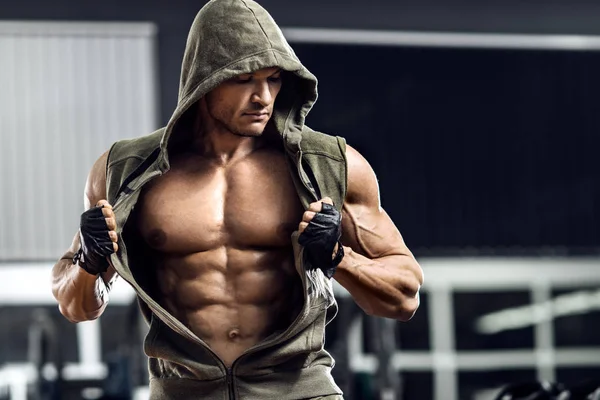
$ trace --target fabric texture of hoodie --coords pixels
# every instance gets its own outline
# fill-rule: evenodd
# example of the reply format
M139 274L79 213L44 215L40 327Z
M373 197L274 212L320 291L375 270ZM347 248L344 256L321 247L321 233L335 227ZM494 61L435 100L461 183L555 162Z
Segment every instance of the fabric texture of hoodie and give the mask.
M303 307L294 321L286 330L276 332L245 352L228 368L205 342L163 308L151 295L155 274L133 226L126 225L145 184L169 170L169 148L177 141L180 124L202 97L224 81L239 75L270 67L278 67L285 71L286 77L276 101L270 125L279 137L299 199L305 208L312 202L326 196L332 197L336 208L341 209L346 192L347 175L344 139L313 131L303 123L317 98L317 80L299 61L271 16L256 2L249 0L212 0L203 7L194 20L187 42L182 68L178 104L166 127L146 136L117 142L110 149L107 167L107 199L113 205L119 237L119 252L111 256L111 262L120 276L135 289L142 310L150 326L143 347L149 358L150 386L151 399L220 399L267 399L290 400L320 398L341 398L341 391L330 376L334 361L324 347L325 325L338 313L331 282L319 269L311 268L304 259L297 232L291 236L296 266L304 289Z

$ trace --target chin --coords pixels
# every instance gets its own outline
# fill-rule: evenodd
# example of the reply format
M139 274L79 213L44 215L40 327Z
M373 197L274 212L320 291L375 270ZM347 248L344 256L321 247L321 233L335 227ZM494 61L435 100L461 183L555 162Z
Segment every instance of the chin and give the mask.
M259 127L251 127L241 128L234 131L234 133L240 136L251 137L257 137L262 135L265 129L265 126L261 126Z
M258 137L262 136L262 132L259 133L255 132L236 132L235 135L243 137Z

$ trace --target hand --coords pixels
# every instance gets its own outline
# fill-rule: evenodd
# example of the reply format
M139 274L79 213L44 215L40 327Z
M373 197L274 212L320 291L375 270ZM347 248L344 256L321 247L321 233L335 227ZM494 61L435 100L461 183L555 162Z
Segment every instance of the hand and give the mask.
M107 257L118 251L116 227L116 219L111 205L105 200L100 200L95 207L89 209L81 215L80 230L80 235L81 247L74 260L85 270L90 274L95 275L104 272L108 269L108 262Z
M299 225L299 244L305 247L309 264L312 269L321 269L328 278L332 277L338 264L342 260L344 251L339 241L341 236L341 215L333 206L333 201L328 196L318 201L310 204L308 209L304 214L302 220Z

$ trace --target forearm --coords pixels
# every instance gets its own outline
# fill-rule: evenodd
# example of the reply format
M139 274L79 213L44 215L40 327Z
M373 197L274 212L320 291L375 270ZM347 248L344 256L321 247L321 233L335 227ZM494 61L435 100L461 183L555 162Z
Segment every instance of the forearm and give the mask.
M106 257L118 250L116 228L116 220L111 206L106 200L106 172L108 157L108 150L95 162L86 182L84 198L84 207L86 211L80 217L80 227L67 251L55 265L52 270L52 293L58 302L60 312L69 320L73 322L80 322L98 318L104 310L108 302L108 293L117 274L113 267L106 263ZM86 270L79 265L81 258L73 265L74 256L81 249Z
M107 290L103 278L99 275L95 276L88 273L76 264L73 264L72 259L68 253L57 262L52 271L52 291L54 296L58 302L60 311L66 318L72 322L80 322L98 318L103 312L108 300L107 295Z
M369 315L397 319L403 321L409 320L417 310L419 303L419 290L422 283L422 274L419 266L414 258L409 255L399 255L385 256L372 260L355 252L349 247L344 248L346 254L338 267L334 277L352 296L358 305Z

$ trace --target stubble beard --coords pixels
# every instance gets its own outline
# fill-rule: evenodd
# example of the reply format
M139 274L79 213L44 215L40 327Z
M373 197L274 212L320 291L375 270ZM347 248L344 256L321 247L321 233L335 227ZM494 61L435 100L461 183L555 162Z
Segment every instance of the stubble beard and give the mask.
M223 130L228 132L236 136L245 137L258 137L262 135L265 128L264 125L260 131L254 130L244 130L237 127L233 123L228 123L217 117L216 120Z

